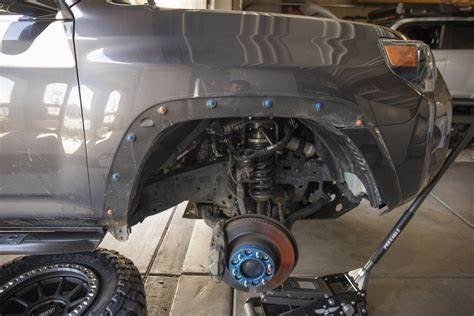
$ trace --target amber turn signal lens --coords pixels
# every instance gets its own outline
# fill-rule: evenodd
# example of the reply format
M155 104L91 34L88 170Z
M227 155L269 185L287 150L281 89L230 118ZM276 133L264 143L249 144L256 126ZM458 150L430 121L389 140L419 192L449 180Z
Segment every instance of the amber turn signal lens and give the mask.
M384 46L385 51L390 63L392 67L417 67L417 47L413 45L393 45L389 44Z

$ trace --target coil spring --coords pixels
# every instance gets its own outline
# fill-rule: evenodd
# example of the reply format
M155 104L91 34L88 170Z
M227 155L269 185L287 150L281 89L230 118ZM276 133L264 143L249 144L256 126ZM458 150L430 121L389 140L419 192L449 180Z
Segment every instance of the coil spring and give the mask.
M258 202L268 201L271 197L273 192L273 182L274 178L273 175L273 157L269 157L268 159L257 161L254 164L254 169L251 177L250 192L251 196Z
M274 173L273 175L274 167L274 155L267 156L255 159L252 163L253 167L253 171L250 177L249 192L253 199L258 202L268 201L272 197L274 182ZM255 150L261 149L269 145L268 141L261 130L265 130L266 135L273 138L273 134L269 132L269 125L274 123L264 123L256 121L251 127L249 136L247 140L248 147Z

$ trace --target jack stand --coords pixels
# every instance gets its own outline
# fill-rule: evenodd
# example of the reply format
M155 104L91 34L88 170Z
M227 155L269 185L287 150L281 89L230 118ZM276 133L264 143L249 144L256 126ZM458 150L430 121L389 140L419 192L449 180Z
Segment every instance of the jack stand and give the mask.
M474 134L474 125L471 125L460 143L453 149L440 169L423 190L419 193L363 267L349 272L314 278L290 278L280 287L262 294L258 297L251 298L245 303L244 307L248 316L262 315L267 316L298 316L327 315L332 316L367 315L367 306L366 293L369 275L375 266L382 258L400 235L423 202L445 173L465 146L469 143Z

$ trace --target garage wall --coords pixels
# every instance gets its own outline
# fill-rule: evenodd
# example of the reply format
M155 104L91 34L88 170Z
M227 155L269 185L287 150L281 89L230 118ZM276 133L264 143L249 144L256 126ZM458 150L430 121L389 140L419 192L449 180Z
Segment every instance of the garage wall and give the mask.
M242 8L245 10L251 11L266 12L275 12L280 13L282 8L278 5L274 5L276 4L280 4L282 0L242 0ZM252 4L254 3L259 3L257 4Z
M207 1L205 0L155 0L155 2L158 6L168 8L177 8L196 9L206 9L207 5Z
M312 1L324 7L334 13L337 17L342 18L352 17L360 20L360 19L364 20L369 12L375 9L378 5L362 4L356 4L351 0L314 0ZM240 0L242 3L242 9L250 11L273 12L282 12L282 7L280 4L284 3L288 4L289 3L293 4L304 3L306 0Z
M233 6L232 5L232 0L213 0L214 2L214 7L215 9L224 10L232 10Z

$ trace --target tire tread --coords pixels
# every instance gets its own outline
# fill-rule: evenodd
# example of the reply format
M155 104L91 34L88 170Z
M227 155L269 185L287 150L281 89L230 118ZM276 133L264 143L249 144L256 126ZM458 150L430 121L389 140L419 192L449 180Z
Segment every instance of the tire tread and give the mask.
M49 256L47 255L39 255L27 256L16 258L0 267L0 285L15 276L23 273L38 266L38 264L48 264L48 258L72 263L76 262L79 258L83 261L88 262L92 266L96 263L100 262L110 265L115 273L117 281L115 286L115 290L101 315L134 316L138 316L147 315L145 288L140 274L137 268L131 260L113 250L99 248L91 252L75 253L57 254Z

